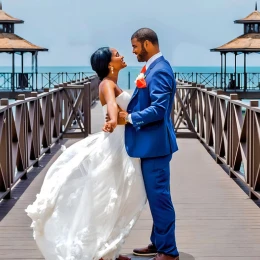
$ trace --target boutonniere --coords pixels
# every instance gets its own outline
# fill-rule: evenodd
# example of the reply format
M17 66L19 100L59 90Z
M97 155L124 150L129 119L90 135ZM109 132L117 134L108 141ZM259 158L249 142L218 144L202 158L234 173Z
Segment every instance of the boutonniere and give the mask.
M146 71L146 67L144 66L142 70L141 71L141 72L137 77L135 81L135 83L138 89L139 88L146 88L146 80L145 82L146 75L144 74Z

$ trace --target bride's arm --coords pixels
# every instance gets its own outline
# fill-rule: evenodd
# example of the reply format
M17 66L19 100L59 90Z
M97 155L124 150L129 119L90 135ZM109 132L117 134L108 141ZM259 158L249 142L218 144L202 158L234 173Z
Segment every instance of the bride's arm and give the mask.
M103 83L101 87L101 92L104 98L107 105L107 112L110 119L105 125L103 128L103 131L110 132L112 132L115 128L117 126L118 108L116 101L115 94L115 88L114 83L110 81L107 81Z

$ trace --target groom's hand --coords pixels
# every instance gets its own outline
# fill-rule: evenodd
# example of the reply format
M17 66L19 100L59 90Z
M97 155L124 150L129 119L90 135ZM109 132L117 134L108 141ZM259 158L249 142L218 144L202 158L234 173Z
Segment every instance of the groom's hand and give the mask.
M119 119L124 122L124 124L128 123L126 122L126 118L128 115L129 114L125 111L123 110L119 112Z
M126 123L125 118L121 116L121 113L125 114L126 113L127 115L127 112L121 109L118 113L118 118L117 119L118 125L125 125Z

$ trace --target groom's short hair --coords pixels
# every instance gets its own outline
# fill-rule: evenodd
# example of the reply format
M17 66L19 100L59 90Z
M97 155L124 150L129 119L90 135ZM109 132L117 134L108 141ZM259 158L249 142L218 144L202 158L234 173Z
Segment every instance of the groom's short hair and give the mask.
M151 42L154 45L159 45L159 43L157 35L152 29L146 28L142 28L138 30L132 35L131 40L135 38L140 42L142 42L142 43L147 40Z

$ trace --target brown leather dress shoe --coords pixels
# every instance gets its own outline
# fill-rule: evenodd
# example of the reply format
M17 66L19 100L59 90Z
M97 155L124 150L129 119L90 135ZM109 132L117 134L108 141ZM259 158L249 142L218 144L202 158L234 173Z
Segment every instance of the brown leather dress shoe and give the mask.
M118 258L115 259L118 260L130 260L132 259L126 256L120 255L119 254ZM102 258L98 260L103 260L103 258Z
M130 260L132 259L126 256L120 255L119 256L119 257L115 259L118 260Z
M155 246L153 244L149 244L147 247L143 248L134 249L133 252L134 255L141 256L155 256L157 254L157 250Z
M179 256L172 256L159 253L152 259L155 260L178 260L180 259Z

